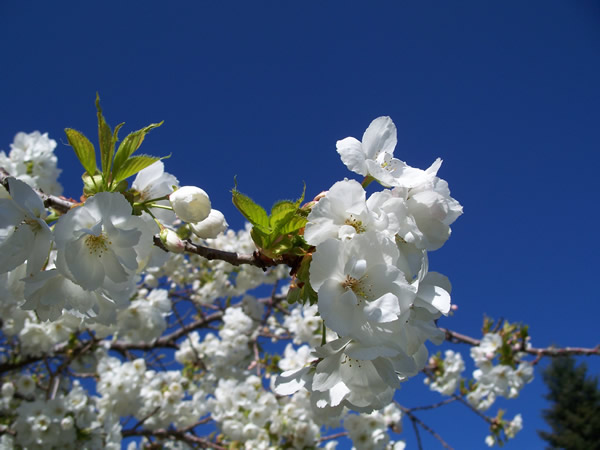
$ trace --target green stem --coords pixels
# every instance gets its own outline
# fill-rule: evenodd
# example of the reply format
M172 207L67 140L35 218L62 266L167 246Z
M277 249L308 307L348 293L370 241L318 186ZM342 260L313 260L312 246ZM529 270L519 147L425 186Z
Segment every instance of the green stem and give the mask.
M151 203L158 201L164 200L168 200L170 194L160 197L151 199L143 201L142 203L146 204Z
M361 184L363 188L366 188L371 182L375 180L371 175L367 175L364 179Z
M144 201L143 206L146 208L152 208L163 209L173 211L172 207L170 206L155 204L148 204L145 202Z

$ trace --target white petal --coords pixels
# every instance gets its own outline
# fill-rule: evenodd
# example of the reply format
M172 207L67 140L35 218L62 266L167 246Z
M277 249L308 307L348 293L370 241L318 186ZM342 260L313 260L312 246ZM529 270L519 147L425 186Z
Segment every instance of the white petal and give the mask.
M46 224L43 222L39 224L40 228L34 235L34 242L30 253L27 258L27 273L30 275L41 270L47 260L52 242L52 233Z
M23 225L18 227L15 231L9 234L0 247L0 273L4 273L13 270L24 262L31 252L34 241L34 235L29 226Z
M304 387L306 383L305 375L310 371L310 367L305 367L298 370L292 370L284 372L277 376L274 383L274 391L279 395L291 395Z
M85 242L85 236L78 240L67 243L64 250L65 260L67 266L74 278L75 282L87 290L95 290L102 286L105 276L104 268L100 261L100 256L94 252L90 252Z
M375 300L365 302L364 313L367 320L378 323L384 323L396 320L401 313L398 299L395 295L388 293Z
M352 331L357 329L365 319L357 303L357 298L354 292L350 290L345 290L337 280L327 280L321 287L318 292L319 300L318 304L319 312L325 322L326 326L335 331L342 336L348 336Z
M327 280L332 278L343 282L343 275L342 271L344 260L342 242L334 239L329 239L319 245L314 253L310 267L310 283L314 290L318 291L323 283Z
M374 159L379 152L387 153L391 155L393 152L397 143L397 131L395 126L390 117L385 116L374 119L363 135L362 142L363 149L367 158Z
M337 141L336 145L337 151L346 167L350 170L361 175L365 176L367 173L365 162L365 154L359 141L353 137L349 137L344 139Z
M8 180L11 196L16 203L35 217L41 218L46 216L45 208L42 201L29 185L12 177Z

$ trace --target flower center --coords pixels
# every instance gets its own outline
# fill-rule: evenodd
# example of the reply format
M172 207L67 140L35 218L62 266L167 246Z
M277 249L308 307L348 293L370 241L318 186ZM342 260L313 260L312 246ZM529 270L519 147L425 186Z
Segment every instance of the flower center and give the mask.
M364 283L365 279L368 275L363 276L361 279L357 279L348 275L347 275L345 279L342 283L342 287L345 289L350 289L359 297L359 301L362 299L368 299L368 294L370 290L369 286Z
M103 253L108 250L108 244L113 243L107 240L109 239L102 233L98 236L92 235L88 235L85 239L85 244L87 245L90 255L94 254L95 255L102 256Z
M37 220L29 218L26 218L23 222L30 227L32 232L37 233L41 231L42 227L40 223Z
M360 220L356 219L351 216L350 218L346 219L344 223L347 225L351 226L355 229L358 234L366 232L366 228Z

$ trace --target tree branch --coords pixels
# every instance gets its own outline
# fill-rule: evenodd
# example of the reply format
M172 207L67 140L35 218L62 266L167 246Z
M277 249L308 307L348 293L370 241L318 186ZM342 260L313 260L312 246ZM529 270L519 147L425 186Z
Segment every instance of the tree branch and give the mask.
M553 357L568 355L575 355L596 356L600 355L600 344L593 348L571 347L558 348L554 347L540 348L531 347L527 348L520 348L517 350L540 358L544 356ZM444 328L439 329L445 332L447 341L457 343L465 343L474 346L478 346L481 340Z
M412 422L415 429L415 433L419 444L419 448L422 448L422 446L419 433L418 432L417 424L421 426L424 430L431 434L434 438L438 440L443 447L447 449L452 450L452 448L449 444L444 441L442 437L431 428L427 425L411 412L411 409L405 407L396 402L395 402L398 407L407 415Z
M67 197L59 196L49 195L38 189L34 189L37 195L41 198L44 203L45 207L52 208L59 212L63 214L67 213L72 207L78 204L76 201L65 198ZM12 176L4 169L5 168L0 167L0 184L9 192L8 178Z

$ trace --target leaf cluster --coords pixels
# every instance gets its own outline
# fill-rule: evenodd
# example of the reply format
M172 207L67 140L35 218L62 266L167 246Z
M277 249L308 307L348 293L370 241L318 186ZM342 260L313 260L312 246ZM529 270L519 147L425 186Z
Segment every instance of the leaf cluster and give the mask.
M282 258L292 267L290 274L293 278L287 299L288 303L309 301L313 305L317 300L317 295L310 285L309 280L309 269L314 247L308 245L303 238L304 228L307 222L307 217L310 210L309 206L301 207L305 194L306 187L304 187L301 197L294 201L290 200L282 200L275 203L268 214L264 208L256 203L249 197L237 191L237 182L232 192L232 200L235 206L252 225L251 236L259 251L260 255L275 260Z
M101 171L97 166L96 151L90 140L81 132L67 127L65 131L69 144L74 150L77 157L86 172L82 176L84 183L84 195L89 196L99 192L106 191L111 192L115 191L124 192L127 188L126 179L161 159L167 158L171 155L162 158L148 155L133 155L140 147L147 133L153 129L161 126L163 122L151 124L126 136L116 149L118 138L118 132L125 123L119 123L113 131L103 116L98 93L96 99L96 104L98 123L98 137L100 152Z

